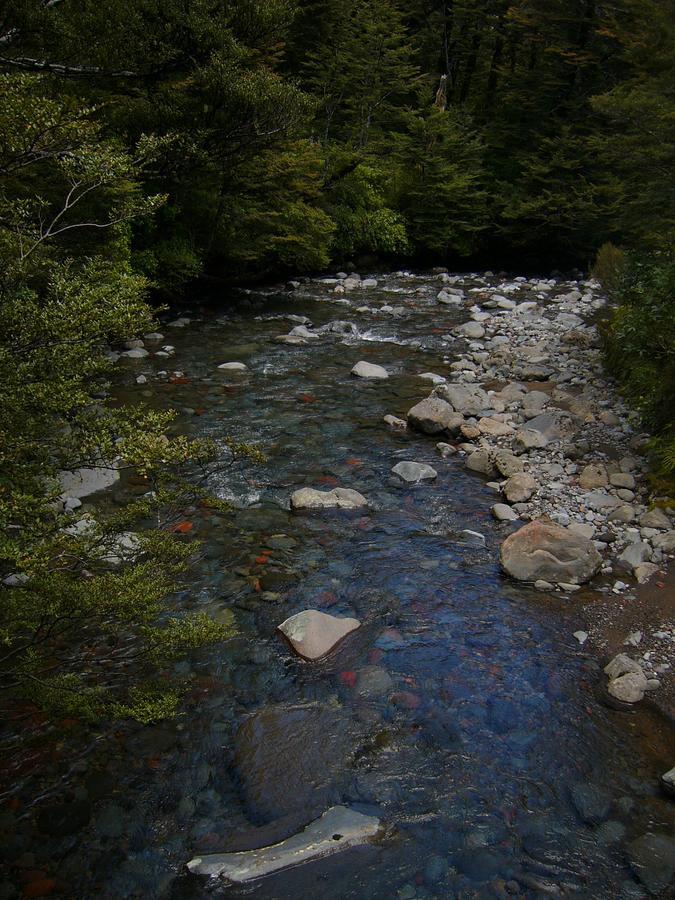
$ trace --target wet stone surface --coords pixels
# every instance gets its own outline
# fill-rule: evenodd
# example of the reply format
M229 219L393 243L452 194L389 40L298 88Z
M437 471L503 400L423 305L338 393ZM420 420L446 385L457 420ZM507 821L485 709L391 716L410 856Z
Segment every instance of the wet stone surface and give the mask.
M192 898L210 896L343 900L519 896L640 897L670 876L672 844L638 841L657 821L659 834L675 833L675 809L657 781L673 764L643 707L626 714L599 703L596 690L607 678L574 638L576 604L593 601L592 587L565 598L510 581L499 571L498 548L511 526L494 520L490 510L498 498L485 476L465 467L463 451L442 456L435 443L456 438L387 427L384 415L401 418L430 392L421 372L452 378L451 366L468 345L453 329L469 318L472 291L502 290L499 277L467 276L458 281L468 300L449 305L436 300L445 283L438 276L378 275L376 286L333 292L334 285L310 281L282 300L250 294L234 314L218 308L171 330L172 358L127 359L121 364L119 393L178 411L177 427L185 434L258 443L268 456L260 467L234 465L209 486L236 508L231 516L195 508L188 517L204 547L190 583L169 601L172 607L235 619L240 635L224 646L201 651L174 665L189 686L185 707L177 722L156 727L116 726L92 737L77 723L65 723L57 741L41 741L42 721L28 712L21 724L27 739L18 752L9 725L3 736L10 753L0 817L4 898L23 895L28 871L56 881L55 895L89 898ZM281 872L246 887L210 885L184 868L194 856L259 848L288 838L336 803L377 818L386 827L384 840ZM309 663L292 655L276 633L279 622L307 608L363 623L326 658ZM343 487L367 497L367 508L291 511L292 492L306 487L324 492ZM433 467L438 477L417 485L392 477L392 467L409 460ZM576 284L546 284L540 291L532 282L510 292L521 302L570 292ZM274 340L295 326L288 316L304 316L319 337L298 345ZM124 475L111 492L94 499L114 506L140 492ZM350 369L361 360L387 369L387 380L355 378ZM217 369L225 360L242 362L248 369L234 378ZM529 423L553 434L554 426L539 413ZM541 377L535 353L524 374Z

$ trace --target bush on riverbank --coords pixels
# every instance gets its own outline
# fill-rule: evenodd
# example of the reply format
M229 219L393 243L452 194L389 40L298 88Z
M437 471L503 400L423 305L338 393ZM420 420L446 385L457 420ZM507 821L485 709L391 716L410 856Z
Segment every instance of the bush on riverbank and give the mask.
M671 492L675 492L675 301L675 259L665 252L648 256L630 256L622 276L617 280L608 272L606 284L615 286L609 292L617 304L605 328L605 352L608 369L617 379L628 400L640 413L645 425L654 435L651 447L657 481L661 479Z
M167 436L171 417L134 406L115 408L107 401L113 365L105 352L108 342L120 342L153 329L153 314L147 302L147 280L131 270L128 227L133 219L151 214L164 198L146 195L139 184L144 160L152 156L150 142L140 142L134 157L106 138L91 109L52 96L52 85L43 76L0 76L0 429L0 686L14 702L30 701L56 717L66 715L92 719L111 714L152 721L176 709L175 690L166 677L157 683L158 667L181 652L230 635L233 631L202 616L172 616L164 604L184 570L192 549L171 532L185 505L195 501L189 478L194 464L206 465L213 455L211 444ZM114 464L133 471L144 493L116 514L81 515L79 498L68 493L60 478L85 467L94 472Z

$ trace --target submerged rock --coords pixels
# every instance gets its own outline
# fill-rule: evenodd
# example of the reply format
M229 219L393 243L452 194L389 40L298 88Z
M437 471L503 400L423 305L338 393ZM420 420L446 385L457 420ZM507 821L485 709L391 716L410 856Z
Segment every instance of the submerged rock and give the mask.
M290 498L291 509L325 509L329 508L348 509L357 509L368 505L366 498L357 491L345 488L335 488L329 491L322 491L311 488L303 488L294 492Z
M339 801L341 780L345 777L346 765L352 742L348 720L341 709L315 704L263 707L247 718L239 728L235 737L233 766L248 816L254 824L264 824L286 816L299 827L322 812L327 806Z
M588 581L600 568L603 560L592 542L550 522L539 520L529 523L507 538L501 546L500 559L502 566L507 573L518 580L531 582L542 580L557 583L579 584Z
M336 617L317 610L304 610L281 623L277 628L285 637L298 655L308 660L316 660L332 651L347 635L362 625L358 619L343 617Z
M241 883L293 866L333 854L370 841L380 830L380 820L342 806L334 806L299 833L271 846L237 853L212 854L192 859L186 866L192 874L223 877L232 882Z
M627 855L631 866L634 872L650 893L657 894L666 889L671 882L675 873L675 838L665 834L655 833L647 833L630 843L627 848Z
M572 786L571 792L572 800L581 820L590 825L597 825L605 821L609 816L611 805L611 798L597 787L586 782L580 782Z

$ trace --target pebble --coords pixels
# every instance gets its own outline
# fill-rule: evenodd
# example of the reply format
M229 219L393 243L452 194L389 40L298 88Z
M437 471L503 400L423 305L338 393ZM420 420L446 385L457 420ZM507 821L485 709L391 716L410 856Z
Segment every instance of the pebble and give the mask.
M499 503L492 506L492 515L499 521L516 521L520 517L509 505Z

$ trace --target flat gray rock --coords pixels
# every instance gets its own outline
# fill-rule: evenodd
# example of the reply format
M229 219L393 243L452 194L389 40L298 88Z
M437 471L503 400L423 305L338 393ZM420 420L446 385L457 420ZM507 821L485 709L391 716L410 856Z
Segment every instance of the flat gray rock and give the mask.
M103 465L93 468L86 467L77 469L71 472L63 471L59 473L59 481L64 496L78 499L108 488L119 480L120 475L116 466Z
M326 655L343 640L346 635L360 627L360 621L354 618L336 617L317 610L305 610L288 618L278 626L278 630L284 635L297 654L308 660L316 660Z
M649 544L644 542L636 542L628 545L619 555L619 559L632 567L635 567L650 560L652 550Z
M550 442L544 433L530 427L518 429L514 441L514 448L520 452L527 452L532 449L537 449L545 447Z
M657 508L647 512L640 517L640 525L643 527L647 527L665 530L670 528L670 519L661 509Z
M556 412L545 412L529 420L527 426L528 430L533 430L538 432L542 435L549 441L565 438L570 436L578 430L576 426L569 416Z
M409 483L417 483L424 480L432 480L436 478L438 474L436 470L431 466L410 461L402 461L393 467L391 471L403 480Z
M232 882L243 883L294 866L330 855L368 842L377 835L381 827L379 819L358 812L343 806L334 806L299 833L277 844L259 849L235 853L213 854L193 858L186 866L193 875L221 876Z
M231 371L245 371L249 368L246 365L240 362L226 362L218 366L218 370Z
M470 339L481 339L485 334L485 329L477 322L470 321L458 326L454 329L457 334Z
M365 497L355 490L344 488L335 488L329 491L321 491L310 488L302 488L293 493L290 500L291 508L296 509L327 509L331 508L342 509L355 509L367 506L368 502Z

